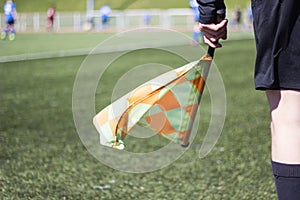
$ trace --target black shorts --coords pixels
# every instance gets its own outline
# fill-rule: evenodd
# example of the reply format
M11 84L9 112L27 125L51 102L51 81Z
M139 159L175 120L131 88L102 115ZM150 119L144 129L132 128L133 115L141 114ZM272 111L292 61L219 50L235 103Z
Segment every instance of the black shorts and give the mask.
M300 8L300 0L252 0L252 8L254 20L254 28L257 52L255 68L255 85L256 89L262 90L273 89L271 90L290 89L300 90Z
M49 20L52 24L54 21L54 17L52 16L53 17L48 17L48 22Z
M6 22L8 25L14 25L15 21L14 20L11 20Z

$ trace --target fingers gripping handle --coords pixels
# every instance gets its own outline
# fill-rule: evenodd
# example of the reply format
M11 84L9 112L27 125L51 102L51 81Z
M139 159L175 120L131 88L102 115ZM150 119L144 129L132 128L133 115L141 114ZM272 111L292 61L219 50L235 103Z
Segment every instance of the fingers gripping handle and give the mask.
M224 18L225 20L225 13L226 13L225 9L219 9L218 11L217 9L217 14L216 16L215 23L220 23ZM209 46L208 48L207 55L211 57L214 57L215 48Z

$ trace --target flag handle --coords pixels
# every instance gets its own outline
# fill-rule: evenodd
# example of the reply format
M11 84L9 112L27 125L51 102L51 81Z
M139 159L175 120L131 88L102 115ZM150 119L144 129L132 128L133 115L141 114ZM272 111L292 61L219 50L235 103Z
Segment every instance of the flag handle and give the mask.
M214 56L215 48L209 46L208 48L207 55L208 56L213 58Z

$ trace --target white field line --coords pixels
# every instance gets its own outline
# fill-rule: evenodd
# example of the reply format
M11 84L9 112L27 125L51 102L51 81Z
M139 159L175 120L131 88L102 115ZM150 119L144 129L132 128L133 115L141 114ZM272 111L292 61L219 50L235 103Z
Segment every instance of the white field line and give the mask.
M32 60L51 58L56 58L72 56L80 56L97 54L117 52L134 50L138 49L147 48L155 48L171 46L174 46L183 45L187 43L179 42L166 43L156 42L158 43L150 42L152 43L146 42L142 42L144 43L129 44L119 45L113 45L104 47L96 48L88 48L69 50L65 50L54 52L44 52L40 53L24 54L8 56L1 56L0 59L0 63L11 62L19 61Z
M41 59L61 57L86 55L92 50L88 48L84 48L86 49L81 49L69 50L53 52L32 53L26 54L13 55L9 56L1 56L0 59L0 63L11 62L19 61L32 60Z
M147 42L138 43L132 44L134 43L119 45L114 45L103 47L97 48L87 48L67 50L64 50L53 52L31 53L15 55L4 56L0 56L0 63L11 62L42 59L52 58L56 58L76 56L80 56L96 54L107 53L126 51L134 50L138 49L147 48L152 48L167 47L183 45L187 45L188 44L182 41L175 41L171 43L169 41L168 43L156 42L151 41L151 43ZM253 34L249 33L245 34L229 34L228 41L234 40L240 40L249 39L253 38Z

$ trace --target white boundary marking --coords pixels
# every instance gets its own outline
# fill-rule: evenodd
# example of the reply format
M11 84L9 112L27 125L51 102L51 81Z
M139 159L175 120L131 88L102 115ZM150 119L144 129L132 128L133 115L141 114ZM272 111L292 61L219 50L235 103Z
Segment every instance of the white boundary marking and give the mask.
M112 46L110 46L104 49L100 49L96 51L91 51L94 49L92 48L86 48L69 50L65 50L54 52L31 53L27 54L12 55L6 56L0 56L0 63L13 62L30 60L34 60L52 58L58 58L76 56L82 56L87 55L91 53L93 54L108 53L125 51L144 48L144 46L156 48L160 47L171 46L187 45L187 44L180 42L182 43L177 42L165 44L151 42L151 46L148 41L143 43L131 44L127 44ZM232 36L230 32L228 41L236 40L253 39L253 33L251 32L245 32L241 34L239 33L235 33L234 32Z

